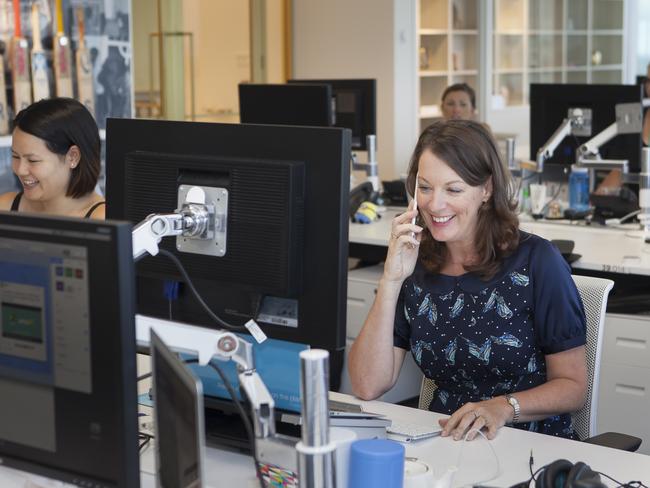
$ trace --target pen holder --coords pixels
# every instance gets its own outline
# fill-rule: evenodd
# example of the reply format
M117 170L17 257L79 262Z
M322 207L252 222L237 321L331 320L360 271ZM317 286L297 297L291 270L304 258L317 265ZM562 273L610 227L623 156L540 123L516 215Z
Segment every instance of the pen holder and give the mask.
M396 442L382 439L364 439L352 443L350 454L350 466L348 488L403 488L405 451L404 446Z

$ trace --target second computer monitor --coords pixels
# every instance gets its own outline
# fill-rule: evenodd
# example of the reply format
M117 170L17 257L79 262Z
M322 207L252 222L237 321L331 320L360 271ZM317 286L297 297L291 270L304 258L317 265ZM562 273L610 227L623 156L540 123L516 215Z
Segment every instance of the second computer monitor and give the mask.
M288 83L306 83L325 84L331 86L332 95L334 103L335 126L351 129L352 133L352 149L367 150L367 135L377 135L376 122L376 79L291 79Z
M309 126L325 127L334 125L332 97L331 87L326 84L301 84L297 85L279 84L259 84L241 83L239 87L239 99L240 119L242 123Z
M16 213L0 212L0 428L0 458L4 465L82 486L135 487L139 485L139 469L134 308L134 284L131 236L131 226L125 223L33 216Z
M551 171L553 165L567 166L576 162L576 149L616 121L616 103L641 103L641 85L549 84L530 84L530 141L531 159L535 160L538 149L543 146L567 116L569 108L586 108L592 110L592 125L591 136L586 137L576 136L567 136L556 149L553 156L546 161L545 166ZM641 154L641 133L618 135L600 148L600 154L603 159L628 159L630 172L638 172L640 168Z

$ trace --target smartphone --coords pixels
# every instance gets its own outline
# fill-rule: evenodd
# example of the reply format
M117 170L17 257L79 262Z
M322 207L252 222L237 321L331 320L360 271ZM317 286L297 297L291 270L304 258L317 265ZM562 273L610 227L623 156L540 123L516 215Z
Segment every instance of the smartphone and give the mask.
M413 206L413 210L418 210L417 200L418 188L419 173L416 173L415 189L414 190L413 201L414 205ZM416 224L418 214L416 214L412 219L411 224L414 225ZM415 238L415 232L412 232L412 237Z

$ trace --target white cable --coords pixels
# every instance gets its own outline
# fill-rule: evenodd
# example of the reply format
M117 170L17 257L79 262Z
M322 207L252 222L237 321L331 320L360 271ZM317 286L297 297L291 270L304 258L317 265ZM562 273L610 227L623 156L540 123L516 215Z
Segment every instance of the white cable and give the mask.
M500 476L501 470L499 459L497 454L494 448L491 443L483 432L479 429L470 429L465 435L461 447L459 451L456 465L460 468L461 464L461 460L464 447L468 437L471 432L476 432L482 436L486 440L487 444L491 451L494 457L496 464L496 470L494 474L488 478L470 483L467 483L468 486L476 486L483 485L491 481Z

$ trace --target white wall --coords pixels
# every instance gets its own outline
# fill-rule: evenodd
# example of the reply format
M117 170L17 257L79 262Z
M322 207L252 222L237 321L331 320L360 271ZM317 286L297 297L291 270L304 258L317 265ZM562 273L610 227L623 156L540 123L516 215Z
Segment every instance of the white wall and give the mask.
M415 141L415 93L414 70L406 68L406 56L415 56L414 23L414 2L407 0L293 0L293 63L292 76L298 78L375 78L377 82L377 127L378 157L381 179L392 179L404 172Z

